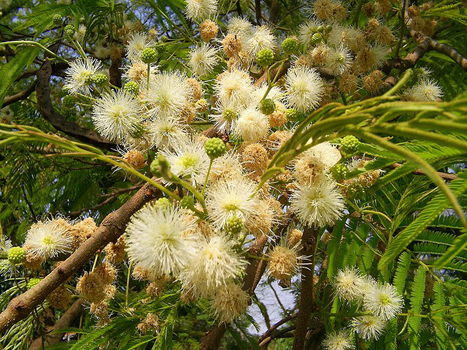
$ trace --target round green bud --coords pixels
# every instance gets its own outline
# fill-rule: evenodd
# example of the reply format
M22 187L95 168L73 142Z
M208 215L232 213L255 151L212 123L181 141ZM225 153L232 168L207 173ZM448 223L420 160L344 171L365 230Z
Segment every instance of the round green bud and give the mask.
M62 23L63 18L62 15L58 14L54 14L56 15L53 15L52 20L53 24L57 26L61 25Z
M298 118L299 114L299 113L296 109L292 108L290 108L286 110L286 115L289 120L294 121Z
M344 137L341 141L340 146L341 153L342 153L347 156L353 155L353 154L357 152L360 146L360 142L356 137L352 135L349 135Z
M92 76L92 82L98 86L104 86L109 80L109 79L106 74L100 73Z
M80 24L85 24L86 23L86 19L83 15L79 20Z
M219 138L211 138L205 142L205 148L206 152L211 159L214 159L220 157L226 153L227 149L224 142Z
M286 38L282 43L281 46L284 52L288 55L292 54L297 53L297 52L299 48L299 43L297 39L293 37L288 37L290 38Z
M150 170L152 174L152 175L160 177L161 176L160 169L160 164L158 159L157 158L153 160L150 165Z
M141 54L141 59L143 63L149 64L157 61L158 54L156 50L152 48L145 48Z
M327 25L325 28L325 32L328 33L330 33L332 30L332 26L331 25Z
M66 27L65 25L65 32L69 37L70 35L70 37L74 35L75 31L75 29L74 25L70 24L69 23Z
M271 114L275 111L276 107L275 102L271 99L262 99L259 104L259 108L260 112L266 115L270 115Z
M234 111L227 109L223 111L223 119L224 119L230 122L231 121L237 118L237 113Z
M226 222L225 229L228 234L233 235L239 234L242 231L243 227L243 222L241 218L237 216L233 216L233 217L228 218Z
M321 34L319 33L315 33L314 35L313 33L312 40L311 38L312 43L316 44L321 42L323 38Z
M133 81L129 81L131 82L127 82L124 86L123 89L130 94L136 96L139 92L139 85L135 82Z
M180 202L180 205L182 208L193 209L194 207L195 202L193 197L187 196L186 196L182 198Z
M317 31L320 32L324 32L325 28L325 27L321 25L317 27Z
M344 180L348 173L348 169L346 165L341 163L337 163L332 169L332 173L333 177L337 180Z
M256 56L256 61L258 65L262 67L266 67L272 64L274 60L274 53L269 49L263 49L259 51Z
M76 102L76 98L72 95L67 95L63 97L62 102L63 106L68 107L66 108L71 108L75 106Z
M166 35L162 35L160 38L160 41L165 42L169 40L169 39Z
M164 210L170 207L171 203L170 202L167 198L164 197L157 200L154 205L156 209Z
M42 280L39 278L32 278L28 281L27 285L27 289L31 289L32 288L40 282Z
M26 251L21 247L14 247L8 250L8 258L9 262L16 265L17 264L19 264L25 261L26 255Z

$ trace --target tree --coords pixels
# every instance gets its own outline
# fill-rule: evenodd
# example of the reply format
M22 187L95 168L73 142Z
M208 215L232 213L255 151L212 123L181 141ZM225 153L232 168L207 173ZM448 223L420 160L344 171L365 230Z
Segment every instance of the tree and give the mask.
M466 110L465 5L459 1L423 2L376 0L257 1L167 0L126 2L77 0L52 2L14 0L0 4L0 64L1 259L0 330L3 349L215 349L220 348L369 349L467 349L466 309L467 271L466 175L467 131L464 114ZM260 282L272 289L284 317L272 321L263 297L254 293ZM296 294L295 306L282 304L283 289ZM259 335L248 328L263 321L268 329ZM251 314L251 303L258 305L261 314ZM270 282L279 281L279 291Z

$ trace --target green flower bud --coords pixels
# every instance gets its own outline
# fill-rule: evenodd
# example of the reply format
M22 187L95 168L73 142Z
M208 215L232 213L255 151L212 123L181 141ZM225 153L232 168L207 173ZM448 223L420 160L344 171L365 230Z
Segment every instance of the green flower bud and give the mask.
M332 26L331 25L327 25L325 28L325 32L328 33L330 33L332 30Z
M65 32L68 36L72 37L74 34L75 33L75 29L74 25L70 24L68 24L65 28Z
M139 85L135 82L133 81L129 81L131 82L127 82L124 86L123 89L130 94L136 96L139 92Z
M62 24L63 16L59 14L55 14L52 18L52 21L54 25L58 26Z
M337 163L332 169L332 173L333 177L337 180L344 180L348 173L348 169L346 165L341 163Z
M224 142L219 138L212 138L208 140L207 140L205 144L205 148L206 152L211 159L214 159L220 157L226 153L227 149Z
M164 210L170 207L171 203L170 202L167 198L164 197L157 200L154 205L156 209Z
M362 197L364 193L364 188L361 184L354 182L350 184L349 184L346 190L347 197L350 199L356 199Z
M296 37L290 37L288 38L287 38L282 42L281 46L284 52L288 55L292 54L297 53L297 52L299 48L299 43Z
M21 247L14 247L8 250L8 258L9 262L16 265L21 263L25 261L26 255L26 251Z
M27 285L27 289L31 289L32 288L40 282L42 280L39 278L32 278L28 281Z
M263 49L259 51L256 56L256 61L260 67L266 67L272 64L274 60L274 53L269 49Z
M68 107L66 108L71 108L75 106L76 102L76 98L72 95L68 95L64 97L63 96L62 102L63 106Z
M275 102L271 99L263 99L265 100L261 100L259 104L259 109L263 114L268 115L272 114L275 111L276 107Z
M321 25L317 27L317 31L322 33L323 31L324 33L325 27Z
M141 54L141 59L143 63L149 64L157 61L158 54L156 50L152 48L145 48Z
M192 209L194 208L195 201L193 197L187 196L186 196L182 198L180 202L180 206L183 208Z
M109 80L109 79L106 74L100 73L92 76L92 82L98 86L104 86Z
M233 216L233 217L228 218L226 222L225 229L228 234L233 235L239 234L242 231L243 227L243 222L241 218L237 216Z
M223 111L223 118L229 122L237 118L237 113L231 110L227 109Z
M312 43L317 44L321 42L323 38L321 34L319 33L315 33L314 35L313 33L312 40L311 38Z
M346 156L350 156L357 152L360 146L360 142L356 137L352 135L349 135L344 137L341 141L340 146L340 150L342 154Z
M153 176L161 177L160 168L159 160L158 159L154 159L151 163L150 166L150 170Z

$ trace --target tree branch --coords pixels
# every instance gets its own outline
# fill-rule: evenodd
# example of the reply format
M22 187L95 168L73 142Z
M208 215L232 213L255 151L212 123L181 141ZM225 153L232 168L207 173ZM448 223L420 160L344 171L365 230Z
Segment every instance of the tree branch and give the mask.
M85 302L83 299L77 299L72 305L60 318L54 326L50 328L47 332L50 333L54 331L69 327L81 314L83 310L83 306ZM58 342L59 342L63 334L64 333L55 333L53 334L49 334L44 337L40 337L36 338L31 344L28 350L38 350L43 348L43 346L49 346ZM45 344L42 344L44 339L45 337Z
M34 81L33 83L24 90L21 91L13 95L5 97L3 104L1 108L5 107L15 102L26 99L27 98L35 91L36 87L36 82Z
M7 307L0 315L0 333L18 321L27 317L34 307L43 302L47 296L76 272L91 259L98 250L102 248L110 242L116 241L123 233L132 215L141 208L148 202L153 199L161 196L161 192L157 190L149 184L145 184L135 195L117 210L106 216L93 236L86 241L68 258L35 286L24 293L11 300Z
M45 119L49 121L54 127L63 132L82 141L90 143L101 148L110 149L115 147L115 144L101 137L101 136L94 132L84 128L75 123L67 121L64 116L60 114L54 109L50 95L49 81L52 73L52 67L50 61L45 61L37 73L37 79L36 92L39 109Z

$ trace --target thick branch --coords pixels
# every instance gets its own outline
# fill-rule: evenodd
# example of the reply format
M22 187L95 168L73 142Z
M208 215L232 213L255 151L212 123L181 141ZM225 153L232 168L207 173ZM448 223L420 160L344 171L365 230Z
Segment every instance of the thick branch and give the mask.
M67 121L64 116L60 114L54 109L50 95L50 89L49 82L52 72L52 67L50 62L46 60L37 73L37 78L38 82L36 86L37 101L40 110L45 119L49 121L54 127L61 131L82 141L90 143L96 146L108 149L114 148L115 144L107 140L106 140L96 133L82 127L75 123Z
M7 307L0 315L0 333L20 320L28 316L31 311L38 305L44 301L47 296L76 272L91 259L98 250L102 248L110 242L116 241L123 233L132 215L141 208L145 204L151 200L161 195L160 191L153 188L150 184L146 184L127 202L114 212L105 217L95 234L81 245L74 253L55 269L38 284L24 293L11 300Z
M83 310L83 305L85 301L82 299L77 299L72 305L60 318L54 326L50 328L47 332L50 333L57 330L69 327L81 314ZM49 346L60 341L63 333L56 333L52 334L49 334L43 337L36 338L31 344L28 350L38 350L43 348L43 345L45 346L48 345ZM45 344L42 344L44 338Z
M299 310L296 323L295 339L293 345L293 350L303 350L304 348L309 321L310 316L313 310L314 304L314 288L313 283L314 271L314 263L310 267L304 266L302 269L302 275ZM303 251L302 255L307 256L312 256L314 262L314 254L318 231L316 229L306 228L303 233L302 239Z
M13 95L5 97L3 104L1 108L5 107L15 102L26 99L27 98L35 91L36 87L36 82L34 81L33 83L24 90L21 91Z

